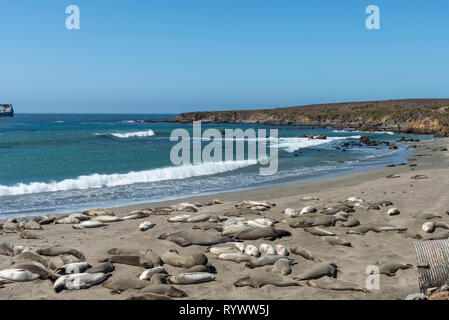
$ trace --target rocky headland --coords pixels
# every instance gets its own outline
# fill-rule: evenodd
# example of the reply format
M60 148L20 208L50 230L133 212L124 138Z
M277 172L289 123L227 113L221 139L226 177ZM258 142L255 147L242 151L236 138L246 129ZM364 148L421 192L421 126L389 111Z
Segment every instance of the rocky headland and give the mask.
M12 105L13 104L0 104L0 117L13 117L14 115L14 111Z

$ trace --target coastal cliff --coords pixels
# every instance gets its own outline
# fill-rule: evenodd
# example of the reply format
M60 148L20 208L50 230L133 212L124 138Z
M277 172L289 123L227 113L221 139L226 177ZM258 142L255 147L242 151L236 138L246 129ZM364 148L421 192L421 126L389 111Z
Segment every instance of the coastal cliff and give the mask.
M182 113L172 120L183 123L201 120L208 123L255 123L269 125L303 126L330 126L336 128L350 128L365 131L391 131L400 133L433 134L442 137L449 137L449 99L407 99L403 100L394 100L322 104L282 108L258 110L246 110Z
M0 117L13 117L14 115L14 111L12 105L13 104L0 104Z

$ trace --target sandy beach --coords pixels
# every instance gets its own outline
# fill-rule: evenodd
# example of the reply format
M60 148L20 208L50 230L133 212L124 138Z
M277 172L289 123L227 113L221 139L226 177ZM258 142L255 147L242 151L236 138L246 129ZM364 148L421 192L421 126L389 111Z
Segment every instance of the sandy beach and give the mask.
M313 235L301 228L293 228L280 220L287 217L283 210L289 208L300 210L307 206L317 207L318 211L294 219L323 217L320 213L326 204L343 202L352 196L364 201L355 206L350 218L357 218L362 225L389 226L407 228L407 232L418 234L424 238L430 236L420 229L426 221L425 215L432 214L442 216L432 220L449 223L448 206L449 173L447 169L449 162L449 152L440 150L449 145L447 139L417 144L414 155L409 158L408 163L329 178L244 191L224 193L165 202L144 204L111 209L118 216L124 216L135 210L168 206L183 202L203 204L214 199L220 199L224 203L199 207L198 213L172 212L168 215L154 215L141 219L107 223L106 227L76 230L69 224L51 224L42 226L43 230L31 231L42 239L19 239L17 233L5 233L0 236L0 241L16 246L25 246L33 251L52 246L63 246L77 249L87 257L87 262L95 267L99 259L108 258L107 251L112 248L123 247L142 250L149 249L160 255L173 248L187 256L197 253L205 253L210 264L216 268L216 281L186 285L173 285L189 294L186 299L402 299L408 295L419 292L417 265L413 247L414 239L396 231L368 232L364 235L345 233L352 228L342 227L339 220L334 227L319 226L323 229L334 232L342 239L351 243L351 247L329 244L319 236ZM414 265L407 270L398 270L394 276L380 275L380 289L367 292L331 290L311 287L304 282L299 286L277 287L269 284L257 289L250 287L234 287L233 283L244 276L260 271L272 272L272 265L251 269L240 263L218 259L216 255L207 251L207 246L194 245L182 247L172 242L157 238L164 233L190 230L215 235L220 233L215 230L192 230L192 226L200 226L208 223L168 222L168 218L184 214L194 215L207 214L230 217L230 213L240 213L242 217L249 219L266 218L276 222L274 228L289 231L292 235L271 241L263 239L243 241L244 245L252 244L258 247L263 243L273 245L280 244L289 249L296 246L306 248L322 261L336 264L339 270L337 278L364 288L368 274L365 273L367 266L393 262ZM128 290L120 294L113 294L101 284L82 290L66 290L56 293L50 280L37 279L29 282L6 283L0 290L0 299L125 299L137 291ZM115 269L108 281L120 278L137 279L146 268L114 263ZM313 268L317 263L290 252L289 258L293 259L292 273L284 277L292 279ZM235 205L242 200L267 201L276 205L265 211L235 209ZM14 256L0 255L0 270L10 268ZM171 275L180 274L186 270L165 264L164 269ZM382 201L391 201L394 205L367 210L368 204L376 204ZM153 228L143 232L139 230L139 224L145 221L155 224ZM387 213L390 208L397 208L401 213L390 217ZM316 197L320 200L301 200L307 196ZM423 179L413 179L417 174L428 177ZM433 234L448 230L437 228ZM386 178L392 175L399 175L394 178Z

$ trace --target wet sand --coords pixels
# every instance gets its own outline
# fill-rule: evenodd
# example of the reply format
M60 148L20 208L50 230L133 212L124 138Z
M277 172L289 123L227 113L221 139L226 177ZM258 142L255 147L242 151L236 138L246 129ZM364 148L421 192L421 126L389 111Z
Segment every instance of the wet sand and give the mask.
M217 271L215 281L191 285L174 285L186 292L189 299L403 299L409 294L418 292L418 276L412 239L394 231L375 233L369 232L365 235L346 234L347 229L338 222L335 227L321 227L336 233L340 238L352 242L352 247L332 246L319 237L280 222L274 228L291 231L291 236L272 241L262 240L243 241L245 245L267 243L272 245L281 244L288 248L295 246L307 248L322 261L335 263L339 267L338 279L347 280L364 287L367 275L365 271L368 266L390 261L412 264L413 268L399 271L392 277L380 274L380 289L368 292L336 291L309 287L305 285L294 287L277 287L270 285L257 289L248 287L234 288L233 283L240 278L253 272L242 263L220 260L203 246L181 247L173 242L157 239L161 233L188 230L201 223L169 223L166 219L184 213L173 212L168 215L152 215L143 219L108 223L106 227L92 229L76 230L70 225L51 224L43 226L43 231L31 231L43 238L35 240L19 239L16 233L6 233L0 236L0 242L6 242L18 246L26 246L33 250L58 245L75 248L83 253L90 264L96 265L98 259L105 258L109 249L116 247L129 247L139 249L151 249L160 255L172 248L176 248L183 256L203 251ZM116 215L123 216L136 209L173 205L180 202L203 203L216 199L223 200L223 204L200 207L198 213L209 213L215 216L222 216L236 210L234 205L243 200L268 201L277 204L266 212L244 214L249 219L265 217L275 221L287 217L282 211L286 208L300 209L306 206L320 207L331 202L342 202L351 197L363 198L363 206L370 202L391 201L393 206L372 210L355 206L352 215L364 225L393 225L426 236L421 227L425 220L420 214L435 214L443 217L437 220L449 223L449 215L445 213L449 208L449 173L447 169L449 162L449 151L433 151L438 147L449 145L447 139L425 143L417 143L418 147L408 163L392 167L386 167L330 178L250 190L195 197L173 201L136 205L112 209ZM51 280L37 280L30 282L5 284L0 290L0 299L126 299L130 293L111 294L110 290L98 285L89 289L55 292ZM115 270L111 278L138 278L145 268L115 264ZM288 277L292 278L313 267L316 263L290 253L296 263ZM14 258L0 255L0 270L8 268ZM156 225L151 229L143 232L137 228L142 221L150 221ZM184 269L166 266L168 274L180 274ZM400 215L389 216L386 211L393 207L400 209ZM302 201L304 196L317 196L320 200ZM426 175L428 179L410 179L416 175ZM266 266L258 269L271 271L272 266ZM207 230L209 234L218 235L216 230ZM385 178L396 173L399 178ZM446 231L439 228L434 232ZM307 215L313 217L316 213Z

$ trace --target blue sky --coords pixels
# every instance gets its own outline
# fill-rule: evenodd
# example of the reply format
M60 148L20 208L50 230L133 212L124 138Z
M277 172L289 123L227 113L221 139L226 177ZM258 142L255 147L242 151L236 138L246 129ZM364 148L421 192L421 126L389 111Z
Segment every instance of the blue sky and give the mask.
M17 112L173 113L202 110L273 107L344 101L429 97L449 97L449 2L445 0L422 1L388 0L303 1L203 0L126 1L94 0L0 0L0 101L13 101ZM69 31L65 27L65 7L72 4L78 5L81 12L81 29ZM372 3L381 9L381 30L365 29L365 8Z

